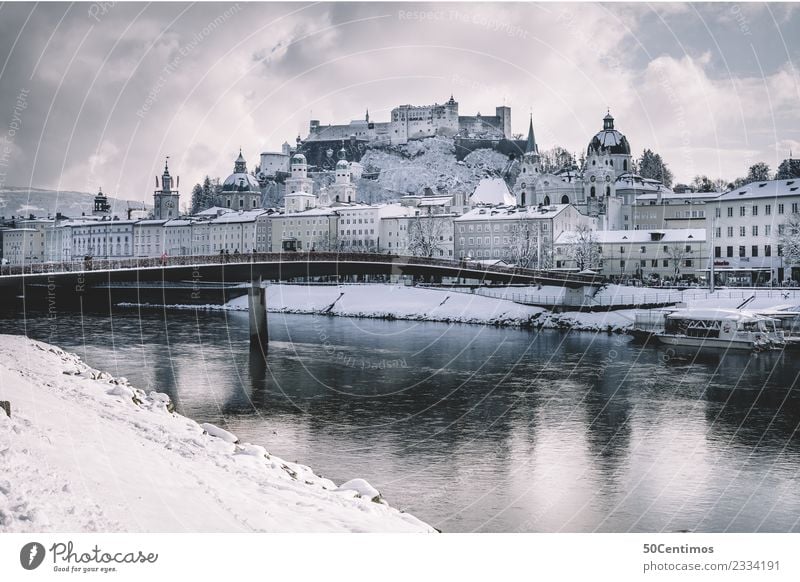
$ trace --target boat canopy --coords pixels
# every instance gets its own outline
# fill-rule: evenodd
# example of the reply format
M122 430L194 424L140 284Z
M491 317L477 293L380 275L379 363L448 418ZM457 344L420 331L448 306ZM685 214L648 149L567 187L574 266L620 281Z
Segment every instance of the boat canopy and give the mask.
M669 320L720 320L742 322L742 323L753 322L761 320L768 320L768 318L753 312L728 309L704 309L686 309L674 311L666 316Z

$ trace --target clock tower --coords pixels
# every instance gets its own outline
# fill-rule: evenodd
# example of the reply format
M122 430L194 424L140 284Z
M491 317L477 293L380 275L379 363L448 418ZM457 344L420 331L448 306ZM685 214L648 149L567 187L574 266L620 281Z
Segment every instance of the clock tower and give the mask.
M179 193L177 189L173 189L172 177L169 172L167 159L161 179L160 190L154 191L154 209L153 214L155 219L162 220L167 220L179 217ZM159 179L156 175L156 187L159 187Z

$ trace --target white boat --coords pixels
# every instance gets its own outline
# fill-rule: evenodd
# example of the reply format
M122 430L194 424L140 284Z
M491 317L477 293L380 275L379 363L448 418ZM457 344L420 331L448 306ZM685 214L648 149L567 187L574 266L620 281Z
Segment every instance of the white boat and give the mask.
M656 331L652 334L660 343L668 345L709 348L759 350L782 346L784 342L782 333L776 329L775 320L751 311L728 309L691 308L675 310L664 314L664 325L663 330Z
M800 309L795 305L779 305L768 309L763 309L756 311L759 315L773 319L778 332L782 334L784 342L787 348L796 348L800 347Z

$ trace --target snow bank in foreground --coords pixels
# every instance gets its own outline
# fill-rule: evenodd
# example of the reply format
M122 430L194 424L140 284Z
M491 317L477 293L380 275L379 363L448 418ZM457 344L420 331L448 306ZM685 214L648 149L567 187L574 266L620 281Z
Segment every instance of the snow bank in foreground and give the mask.
M146 393L129 385L127 381L90 368L76 356L49 345L18 336L0 335L0 400L10 401L12 417L0 413L0 532L59 531L231 532L236 531L434 531L431 527L412 516L389 507L372 486L358 478L339 487L300 464L287 462L266 452L261 446L237 442L235 436L213 425L201 425L174 412L166 394Z

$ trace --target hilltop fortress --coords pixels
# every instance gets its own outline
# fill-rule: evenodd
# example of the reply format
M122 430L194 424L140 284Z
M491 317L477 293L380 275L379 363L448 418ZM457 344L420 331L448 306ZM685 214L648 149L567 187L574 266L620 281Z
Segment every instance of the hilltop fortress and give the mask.
M458 104L452 96L446 103L420 106L406 104L393 108L389 122L377 122L370 120L369 110L363 119L354 120L345 125L321 125L319 120L310 120L309 135L304 142L355 140L390 145L404 145L410 140L427 138L437 136L492 140L511 139L511 109L506 106L497 106L493 116L483 116L479 113L473 116L459 116Z

